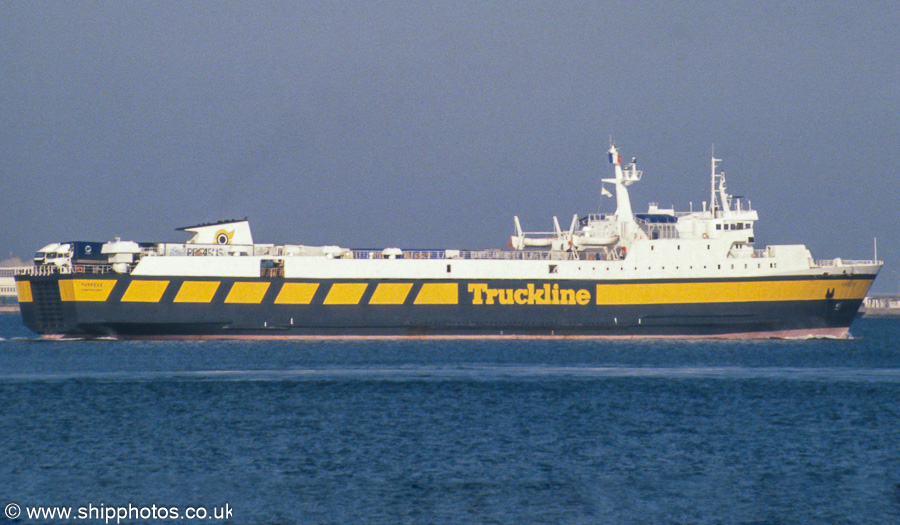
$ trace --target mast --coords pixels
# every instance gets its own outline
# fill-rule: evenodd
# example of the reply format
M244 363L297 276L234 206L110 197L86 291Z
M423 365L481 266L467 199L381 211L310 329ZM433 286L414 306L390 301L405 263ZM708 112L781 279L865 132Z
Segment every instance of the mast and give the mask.
M615 215L618 221L622 221L629 222L633 220L633 215L629 195L627 189L628 186L640 180L642 172L636 169L636 162L634 158L624 169L621 165L621 157L616 147L611 144L608 154L609 160L614 168L615 177L602 179L603 182L608 182L615 185L617 207Z
M715 158L714 151L714 146L713 144L711 158L711 170L710 174L711 178L710 191L711 192L710 199L710 209L712 218L716 217L717 202L716 193L716 181L717 175L716 171L718 162L721 162L722 159ZM718 208L721 212L726 203L724 202L720 202Z
M714 220L716 217L716 209L720 214L724 214L727 203L725 200L724 187L725 173L717 174L716 169L722 160L716 158L716 148L714 144L709 164L709 211ZM719 192L722 197L717 204L716 193L716 178L720 178L719 187Z

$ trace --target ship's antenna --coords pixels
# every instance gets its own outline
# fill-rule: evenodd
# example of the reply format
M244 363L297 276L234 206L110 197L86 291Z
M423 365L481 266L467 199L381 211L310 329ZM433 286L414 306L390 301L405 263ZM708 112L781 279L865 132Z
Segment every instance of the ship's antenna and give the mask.
M711 147L711 187L710 208L711 214L714 219L715 217L715 165L714 142Z
M716 216L716 192L715 183L717 175L716 174L717 162L721 160L715 158L714 142L711 147L711 188L710 207L711 215L714 219ZM727 204L723 202L719 204L719 208L723 207Z

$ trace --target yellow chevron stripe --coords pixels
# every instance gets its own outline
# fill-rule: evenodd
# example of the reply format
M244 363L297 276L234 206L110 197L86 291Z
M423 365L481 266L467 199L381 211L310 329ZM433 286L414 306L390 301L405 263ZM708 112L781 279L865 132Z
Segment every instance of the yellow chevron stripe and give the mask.
M420 290L413 304L435 305L442 304L458 304L458 283L425 283Z
M282 287L278 295L275 300L275 304L310 304L319 286L319 283L285 283Z
M220 281L185 281L181 286L174 300L175 303L207 303L211 301L220 284Z
M367 283L334 283L331 287L324 301L325 305L339 305L358 304L367 287Z
M379 283L368 304L380 304L378 305L390 304L394 305L403 304L412 287L412 283Z
M121 299L122 302L159 302L170 281L146 280L136 280L131 282L128 288Z
M264 296L270 284L269 282L235 282L225 300L225 303L234 303L257 304L261 303Z
M871 284L870 280L860 279L842 280L761 281L741 282L612 284L596 286L596 304L601 305L634 304L657 304L784 301L815 300L825 299L830 290L833 290L833 298L837 300L854 299L862 299Z
M18 281L16 283L18 299L18 302L23 303L28 302L32 302L33 300L31 288L31 283L28 281Z
M115 286L116 280L112 279L65 279L59 281L60 297L62 301L76 301L99 302L106 301L109 295Z
M58 284L60 291L60 295L61 301L67 302L74 301L74 295L72 281L70 280L60 280Z

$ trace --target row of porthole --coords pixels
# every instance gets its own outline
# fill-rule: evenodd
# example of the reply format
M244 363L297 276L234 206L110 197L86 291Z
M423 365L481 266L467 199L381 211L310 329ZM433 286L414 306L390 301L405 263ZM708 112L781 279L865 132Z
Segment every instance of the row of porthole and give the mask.
M551 265L550 269L550 273L557 273L557 269L555 265ZM777 267L777 263L769 263L769 267L773 269ZM625 266L621 266L618 268L622 271L625 271ZM717 265L717 269L722 270L722 264ZM743 269L749 269L749 264L745 264ZM598 267L592 267L590 270L597 271ZM761 263L758 263L756 268L761 269ZM611 267L607 266L605 271L610 271ZM735 269L735 265L731 263L731 269ZM635 266L633 270L637 271L639 267ZM665 270L665 266L658 268L661 270ZM676 265L675 270L681 269L680 267ZM648 270L652 270L653 267L648 266ZM579 272L584 268L578 267ZM693 266L689 266L689 269L693 270ZM707 269L707 266L703 266L703 269Z
M650 247L651 251L654 251L655 246L651 245ZM710 250L712 245L708 244L707 247L708 250ZM680 250L680 245L677 245L677 250Z
M749 223L731 223L729 224L725 224L725 230L734 230L751 229L753 224ZM722 230L722 224L717 224L716 227L717 230Z

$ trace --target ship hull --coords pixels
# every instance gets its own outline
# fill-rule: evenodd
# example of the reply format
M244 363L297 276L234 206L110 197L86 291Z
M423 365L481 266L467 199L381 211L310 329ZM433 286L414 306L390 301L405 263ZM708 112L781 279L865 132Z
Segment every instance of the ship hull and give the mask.
M782 337L845 337L875 275L673 280L445 280L326 280L158 277L152 278L111 274L97 275L59 274L44 276L17 276L23 322L30 330L47 337L186 339L438 338L518 338L541 337L571 338Z

